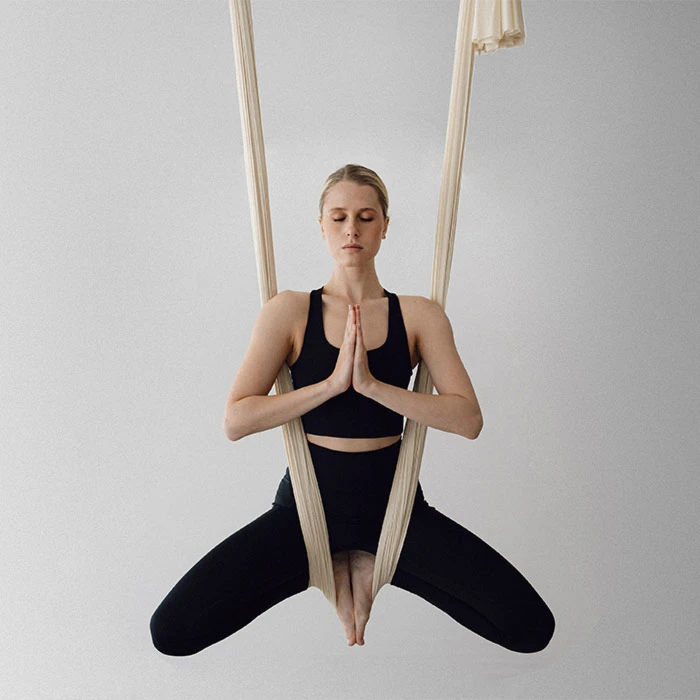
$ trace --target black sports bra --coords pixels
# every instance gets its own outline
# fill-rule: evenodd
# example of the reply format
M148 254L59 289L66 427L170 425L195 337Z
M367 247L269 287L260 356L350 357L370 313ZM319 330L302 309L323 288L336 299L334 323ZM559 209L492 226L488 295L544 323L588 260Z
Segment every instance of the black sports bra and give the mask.
M404 425L403 416L389 409L378 402L360 394L351 385L344 393L335 396L300 417L306 433L319 435L350 438L365 438L391 436L402 434ZM290 368L295 389L322 381L333 373L340 350L327 341L323 326L322 287L310 292L310 302L307 322L302 349L299 357ZM389 300L388 333L385 343L381 346L367 351L368 363L372 375L380 381L406 389L412 375L412 366L406 330L397 295L383 290Z

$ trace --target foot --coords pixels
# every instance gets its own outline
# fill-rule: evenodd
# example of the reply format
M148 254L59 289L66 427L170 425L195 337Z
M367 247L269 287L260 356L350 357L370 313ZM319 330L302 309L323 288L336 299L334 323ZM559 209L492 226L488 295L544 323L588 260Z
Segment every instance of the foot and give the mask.
M348 644L350 647L356 643L354 611L353 595L352 591L349 559L350 551L343 551L334 554L332 558L336 592L336 610L345 631Z
M372 586L376 556L363 550L351 550L349 559L355 628L355 633L357 644L364 645L364 630L369 619L372 603Z

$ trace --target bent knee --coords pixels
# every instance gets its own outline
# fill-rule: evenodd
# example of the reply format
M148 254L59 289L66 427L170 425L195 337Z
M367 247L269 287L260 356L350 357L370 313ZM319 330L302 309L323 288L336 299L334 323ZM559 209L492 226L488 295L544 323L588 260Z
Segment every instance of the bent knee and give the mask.
M522 653L533 653L541 651L547 647L553 636L555 628L555 619L550 609L544 604L543 608L537 617L529 620L527 624L523 623L511 631L504 646L514 651Z
M173 617L164 612L162 608L158 608L153 614L150 620L150 631L153 644L158 651L168 656L186 656L195 654L202 650L207 644L198 643L182 634Z

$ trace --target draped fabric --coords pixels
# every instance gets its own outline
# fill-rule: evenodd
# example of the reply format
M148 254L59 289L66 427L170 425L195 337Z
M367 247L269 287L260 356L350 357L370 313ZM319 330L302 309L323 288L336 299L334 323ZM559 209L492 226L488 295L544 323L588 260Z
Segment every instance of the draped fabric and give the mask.
M451 269L474 59L475 53L490 53L499 48L518 46L524 44L525 34L520 0L460 0L458 26L435 242L430 297L444 309ZM238 90L251 218L257 266L261 305L277 293L277 289L263 135L257 84L250 0L230 0ZM297 418L281 426L292 484L309 561L310 586L319 588L332 606L336 606L335 586L325 514L301 418ZM394 575L407 530L418 482L427 426L407 419L394 478L377 549L372 594L373 598ZM430 395L434 387L429 371L421 359L412 390ZM289 368L285 363L274 383L277 395L294 390Z

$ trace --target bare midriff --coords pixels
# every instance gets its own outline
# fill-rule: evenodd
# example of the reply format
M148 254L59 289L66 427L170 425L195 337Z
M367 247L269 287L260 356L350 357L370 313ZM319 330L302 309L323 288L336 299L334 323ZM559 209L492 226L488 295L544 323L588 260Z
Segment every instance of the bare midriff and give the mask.
M402 437L400 435L372 438L343 438L317 435L306 433L307 440L311 443L337 451L350 452L356 452L371 451L383 448L395 443Z

